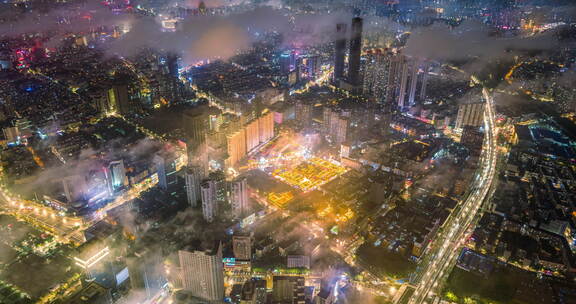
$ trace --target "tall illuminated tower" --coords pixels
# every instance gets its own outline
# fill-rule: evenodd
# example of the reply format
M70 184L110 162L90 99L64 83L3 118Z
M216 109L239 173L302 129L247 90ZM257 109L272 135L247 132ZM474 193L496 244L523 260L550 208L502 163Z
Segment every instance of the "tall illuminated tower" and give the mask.
M349 53L349 60L348 79L351 84L356 85L360 84L360 60L362 44L363 19L359 17L355 17L352 21L351 32L350 48Z
M334 70L334 81L336 82L343 78L344 74L345 53L346 49L346 33L347 25L343 23L336 24L335 55Z

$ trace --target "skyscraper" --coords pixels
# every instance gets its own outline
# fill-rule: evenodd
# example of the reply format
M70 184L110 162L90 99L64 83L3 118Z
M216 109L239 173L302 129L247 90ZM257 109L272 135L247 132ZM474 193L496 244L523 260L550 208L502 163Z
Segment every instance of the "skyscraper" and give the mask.
M353 85L360 85L360 59L362 47L362 41L363 21L361 17L356 17L352 19L351 34L350 46L349 55L349 59L348 78L349 82Z
M201 180L203 179L202 168L199 166L189 166L186 170L185 179L187 196L188 202L192 207L196 207L197 203L201 198L200 189Z
M157 172L158 178L158 183L160 187L164 190L166 190L177 183L176 167L176 163L173 155L162 155L156 154L153 159L154 164Z
M343 23L336 24L335 55L334 70L334 81L337 82L344 77L344 73L345 56L346 48L346 31L347 25Z
M247 182L246 178L240 178L230 183L230 201L232 208L233 213L235 218L241 218L248 209L248 189Z
M224 285L222 255L222 244L218 242L213 250L197 250L189 251L181 250L178 252L179 256L180 266L182 270L182 281L183 289L191 292L192 295L208 301L222 301L224 297Z

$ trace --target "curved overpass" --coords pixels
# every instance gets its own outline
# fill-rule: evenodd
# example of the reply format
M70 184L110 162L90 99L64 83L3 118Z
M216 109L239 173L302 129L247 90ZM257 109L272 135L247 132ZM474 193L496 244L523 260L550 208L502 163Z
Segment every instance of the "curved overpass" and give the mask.
M485 134L479 166L467 197L449 217L431 245L430 250L422 263L414 281L416 286L414 293L409 297L408 304L424 304L430 293L442 287L440 282L449 274L469 229L473 227L480 214L481 207L488 197L493 180L496 174L497 152L497 145L494 106L492 96L488 89L484 88L482 92L486 103L486 107L484 115L484 122ZM479 82L476 78L472 76L472 81Z

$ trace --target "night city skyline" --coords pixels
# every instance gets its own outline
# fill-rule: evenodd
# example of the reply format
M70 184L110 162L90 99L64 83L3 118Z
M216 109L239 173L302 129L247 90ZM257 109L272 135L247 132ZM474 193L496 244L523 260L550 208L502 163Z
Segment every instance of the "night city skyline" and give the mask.
M576 3L572 0L0 0L0 283L0 304L186 304L190 303L285 304L576 304Z

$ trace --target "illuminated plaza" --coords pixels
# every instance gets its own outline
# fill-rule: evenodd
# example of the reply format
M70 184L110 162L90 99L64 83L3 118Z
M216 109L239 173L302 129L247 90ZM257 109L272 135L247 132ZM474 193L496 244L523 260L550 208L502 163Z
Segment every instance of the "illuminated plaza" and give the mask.
M273 171L272 175L276 178L283 181L288 184L305 192L316 189L346 172L346 168L332 161L322 159L322 158L315 157L301 163L293 168L280 168Z

